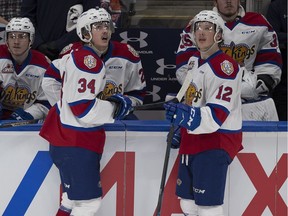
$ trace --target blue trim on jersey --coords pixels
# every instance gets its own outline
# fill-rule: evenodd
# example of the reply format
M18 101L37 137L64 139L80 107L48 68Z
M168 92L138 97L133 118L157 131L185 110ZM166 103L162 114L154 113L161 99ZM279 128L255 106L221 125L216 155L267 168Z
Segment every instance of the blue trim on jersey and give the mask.
M243 132L243 130L242 129L236 130L232 130L220 129L218 130L217 131L217 132L222 133L229 134L233 134Z

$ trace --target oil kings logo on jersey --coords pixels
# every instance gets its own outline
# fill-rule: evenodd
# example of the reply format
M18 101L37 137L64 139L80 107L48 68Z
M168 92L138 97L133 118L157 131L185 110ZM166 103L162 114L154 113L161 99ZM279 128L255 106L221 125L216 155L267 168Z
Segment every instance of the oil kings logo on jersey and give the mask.
M222 51L230 56L235 60L241 65L243 65L245 59L249 59L255 52L255 45L254 45L250 47L246 44L245 43L237 44L233 43L235 42L231 42L230 45L225 44L221 45L221 47Z
M115 94L122 93L123 87L121 83L118 87L117 85L118 84L113 81L109 80L107 80L106 83L105 88L103 93L104 93L105 98L109 97L110 96Z
M37 98L37 91L32 92L24 86L16 86L8 85L1 93L1 98L2 104L6 106L8 108L22 107L24 104L25 103L29 104L30 103Z
M199 89L197 87L193 81L192 81L185 94L185 104L192 105L194 101L195 102L199 102L198 101L202 96L202 89L197 90Z

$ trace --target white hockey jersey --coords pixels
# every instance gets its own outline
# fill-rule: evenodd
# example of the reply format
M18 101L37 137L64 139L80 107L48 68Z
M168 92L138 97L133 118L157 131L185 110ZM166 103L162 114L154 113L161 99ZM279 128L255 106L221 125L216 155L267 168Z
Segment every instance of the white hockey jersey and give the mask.
M179 153L182 154L194 154L211 149L223 149L228 152L232 159L242 147L242 127L241 104L241 82L242 76L240 68L236 61L219 50L207 59L206 60L200 59L200 53L196 52L189 60L188 65L188 72L193 74L191 83L185 95L185 103L192 106L200 109L200 122L198 127L191 131L184 128L181 129L181 143Z
M44 76L45 72L49 65L47 58L41 53L34 50L30 50L28 56L22 65L18 65L13 59L6 45L0 45L0 102L3 106L4 116L3 114L2 119L7 119L13 111L19 108L23 108L27 112L31 114L35 119L43 119L47 114L50 106L42 89L42 80Z
M145 80L144 73L142 65L141 60L138 54L130 45L121 43L116 41L111 41L109 44L108 52L101 57L105 64L106 74L106 84L101 98L106 98L114 94L120 93L127 96L131 99L133 107L134 106L143 104L143 101L145 94L146 81ZM47 96L50 103L53 104L59 100L60 94L59 94L61 87L61 78L60 74L52 70L48 70L45 75L43 83L43 88ZM77 42L70 45L63 49L59 56L61 57L72 51L70 50L77 50L83 46L81 42Z
M115 108L114 104L108 101L102 100L96 97L99 93L103 91L105 84L105 68L103 62L91 48L86 45L78 50L76 50L66 55L62 58L53 61L48 71L55 71L56 74L59 74L62 82L61 95L60 99L56 104L49 112L47 117L39 134L53 145L58 146L77 146L85 148L102 154L105 142L105 132L102 126L105 123L113 123L114 121L113 116Z
M272 89L280 82L282 62L280 51L278 45L278 41L276 33L266 19L261 14L250 12L245 13L243 8L241 6L238 18L234 22L225 23L224 36L224 42L221 46L221 49L227 54L234 58L241 66L245 66L248 71L254 70L256 75L258 76L262 74L269 75L273 80ZM193 44L191 38L192 38L191 31L191 20L190 22L181 34L181 40L178 48L176 60L176 74L178 81L182 84L186 74L188 60L197 50ZM217 11L216 6L213 10Z

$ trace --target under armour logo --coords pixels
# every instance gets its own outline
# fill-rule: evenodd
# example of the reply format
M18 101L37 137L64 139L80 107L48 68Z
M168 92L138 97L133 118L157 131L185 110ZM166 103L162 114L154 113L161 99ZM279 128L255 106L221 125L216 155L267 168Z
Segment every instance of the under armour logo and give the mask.
M144 40L148 35L148 34L144 32L140 31L140 35L139 38L135 37L130 37L129 39L128 35L128 32L126 31L124 32L123 32L119 34L120 36L123 40L120 42L124 43L128 43L128 41L131 42L139 42L140 45L138 46L141 48L145 47L149 44Z
M157 63L159 67L156 71L156 73L161 74L159 75L164 75L164 69L175 69L176 67L176 65L170 64L165 65L164 60L164 58L160 59L155 62Z
M158 93L161 89L161 87L154 85L153 84L153 88L152 91L147 91L147 95L152 95L152 100L153 102L156 101L160 100L161 98Z

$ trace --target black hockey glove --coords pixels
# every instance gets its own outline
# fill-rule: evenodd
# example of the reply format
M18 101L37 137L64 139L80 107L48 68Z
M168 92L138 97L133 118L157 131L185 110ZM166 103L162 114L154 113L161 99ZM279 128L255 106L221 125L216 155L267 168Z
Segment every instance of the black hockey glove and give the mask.
M45 43L38 46L37 49L39 51L48 57L51 61L57 59L59 55L59 53L58 49L55 44L54 42L47 42L49 43Z

